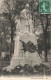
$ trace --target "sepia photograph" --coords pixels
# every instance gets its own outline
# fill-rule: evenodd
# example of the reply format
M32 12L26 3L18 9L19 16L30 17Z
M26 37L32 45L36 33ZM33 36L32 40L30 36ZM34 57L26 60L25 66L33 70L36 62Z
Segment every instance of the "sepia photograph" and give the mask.
M51 76L51 0L0 0L0 76L27 76L27 77L34 76Z

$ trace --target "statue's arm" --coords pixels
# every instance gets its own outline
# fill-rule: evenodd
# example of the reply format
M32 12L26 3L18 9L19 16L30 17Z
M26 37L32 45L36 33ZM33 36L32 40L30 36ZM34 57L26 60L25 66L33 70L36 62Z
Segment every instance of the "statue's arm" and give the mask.
M33 33L34 33L34 25L32 20L30 20L30 32Z

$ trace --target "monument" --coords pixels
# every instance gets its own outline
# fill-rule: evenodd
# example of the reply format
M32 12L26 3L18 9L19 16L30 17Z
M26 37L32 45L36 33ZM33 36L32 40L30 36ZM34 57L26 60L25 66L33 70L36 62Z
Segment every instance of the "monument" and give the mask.
M37 38L33 32L34 32L33 20L31 18L31 14L29 10L29 5L28 4L24 7L26 8L22 10L20 14L20 18L18 19L17 17L16 21L17 25L16 26L16 35L15 39L14 52L12 59L11 57L10 65L6 67L3 68L3 70L7 69L6 70L11 72L11 70L12 70L17 66L19 65L24 66L26 64L33 66L36 65L40 65L41 61L41 60L37 52Z

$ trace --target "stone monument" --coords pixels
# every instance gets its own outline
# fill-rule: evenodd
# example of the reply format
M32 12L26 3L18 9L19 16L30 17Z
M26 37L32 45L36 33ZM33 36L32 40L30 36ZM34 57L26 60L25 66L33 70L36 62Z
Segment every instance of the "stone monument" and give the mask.
M8 66L3 68L3 70L6 69L7 71L11 71L12 70L17 66L19 65L24 66L26 64L33 66L35 65L39 65L41 62L41 60L37 52L37 47L36 49L37 45L37 38L33 32L34 32L33 20L31 18L31 14L29 10L29 5L28 4L24 7L26 8L22 10L20 14L20 19L17 18L16 23L17 23L16 28L16 35L15 39L14 52L13 56L10 62L10 65Z

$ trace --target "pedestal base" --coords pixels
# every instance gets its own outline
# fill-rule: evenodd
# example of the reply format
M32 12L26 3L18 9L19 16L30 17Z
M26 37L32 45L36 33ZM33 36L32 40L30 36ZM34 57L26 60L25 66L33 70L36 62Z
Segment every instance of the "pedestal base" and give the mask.
M15 67L19 65L24 66L26 64L33 66L38 65L40 65L41 61L41 60L37 52L38 51L36 51L32 53L28 51L24 52L25 51L21 49L23 49L23 45L20 41L20 40L25 42L26 43L30 41L35 45L37 45L37 39L35 35L33 34L28 33L24 34L20 33L19 34L17 37L16 35L15 42L14 55L13 56L10 63L10 66L6 67L6 70L9 71L13 70Z

